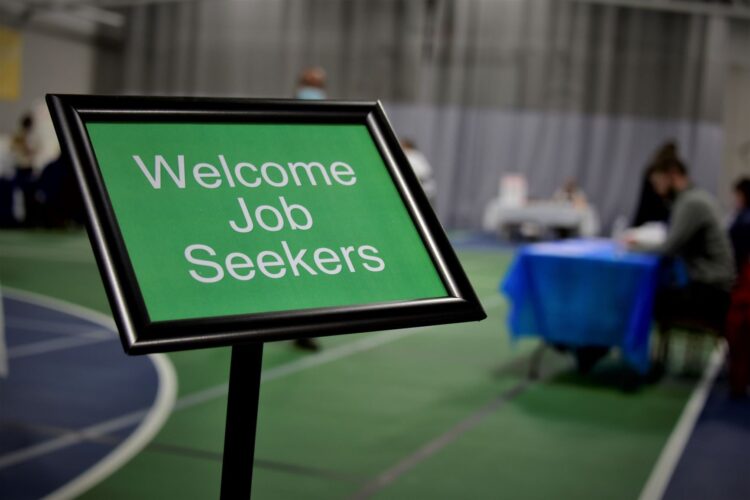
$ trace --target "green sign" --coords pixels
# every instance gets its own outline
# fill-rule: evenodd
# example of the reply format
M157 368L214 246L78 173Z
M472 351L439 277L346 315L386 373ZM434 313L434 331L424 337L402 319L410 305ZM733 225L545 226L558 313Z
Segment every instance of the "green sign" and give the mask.
M484 319L484 313L379 103L320 102L141 97L47 96L60 142L76 173L89 218L88 230L125 350L133 354L327 335Z
M86 124L87 130L151 321L161 321L444 297L448 294L367 127L361 124L147 123L99 123Z

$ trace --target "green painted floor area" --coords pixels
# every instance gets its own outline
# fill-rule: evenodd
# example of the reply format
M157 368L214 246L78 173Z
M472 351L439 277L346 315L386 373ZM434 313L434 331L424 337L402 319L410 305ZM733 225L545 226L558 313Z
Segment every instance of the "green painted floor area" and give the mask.
M271 376L262 384L253 496L260 499L365 497L409 499L462 498L563 499L636 499L697 380L671 375L658 384L644 387L634 393L624 393L617 387L617 360L613 357L588 378L576 375L568 358L552 353L545 356L543 380L530 384L525 377L528 356L535 342L509 343L505 325L507 305L495 290L513 255L499 251L463 251L459 255L489 315L485 322L324 338L321 355L297 352L287 343L268 344L264 354L264 372ZM219 396L201 404L175 411L153 442L123 468L83 496L90 499L214 498L218 497L226 397ZM41 293L110 313L85 233L0 232L0 283ZM227 382L229 349L210 349L169 354L178 374L180 398ZM332 360L294 371L283 370L300 366L298 360L332 353L342 354ZM500 399L511 392L517 395L507 402Z

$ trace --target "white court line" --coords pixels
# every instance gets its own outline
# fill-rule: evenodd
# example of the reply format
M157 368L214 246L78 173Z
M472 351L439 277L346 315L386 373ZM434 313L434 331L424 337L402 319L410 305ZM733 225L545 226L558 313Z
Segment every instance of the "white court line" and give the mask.
M272 368L263 372L261 382L268 382L286 377L314 367L321 366L357 353L366 351L424 331L421 327L390 332L382 332L355 342L348 343L295 361ZM78 438L72 441L65 439L67 435L56 438L49 441L49 446L54 446L54 450L77 443L87 438L89 432L98 432L103 425L109 432L113 432L132 424L134 418L136 422L138 417L144 414L145 410L134 412L126 416L103 422L82 430L74 435ZM222 383L180 398L173 405L173 411L186 409L227 395L228 383ZM20 459L27 460L49 453L45 442L16 452ZM495 301L494 294L482 299L482 303L490 303L484 306L489 309L503 302ZM10 455L0 458L0 469L3 469L3 460ZM55 299L49 299L54 303L60 303ZM15 464L19 459L14 459Z
M271 368L262 372L261 377L261 383L266 383L292 375L308 369L328 364L355 354L376 348L423 331L416 328L404 330L400 330L393 332L381 332L363 339L332 348L319 353ZM183 410L227 395L228 383L222 383L180 398L175 405L175 410Z
M155 405L138 430L102 461L49 497L53 499L70 498L80 494L110 475L145 446L162 426L173 407L175 411L188 408L215 399L226 396L228 384L220 384L184 397L175 402L176 378L167 405ZM354 354L366 351L424 331L423 329L414 328L392 332L384 332L267 370L262 375L262 382L277 380L300 372L307 369L327 364ZM19 463L110 432L114 432L132 425L147 413L144 409L127 415L91 426L78 432L65 435L16 452L0 458L0 469L11 463ZM38 303L59 308L67 307L84 317L101 319L103 324L114 326L112 319L98 313L58 300L12 289L12 293ZM487 308L491 308L501 303L494 294L481 300ZM151 355L152 358L164 358L168 365L166 379L174 378L173 368L164 355ZM159 406L168 406L165 412L154 411ZM162 383L158 392L162 393Z
M117 332L116 325L113 319L108 315L56 298L3 285L2 289L10 293L7 294L14 299L23 300L46 307L59 310L71 314L76 315L85 320L96 323L109 330Z
M29 343L7 349L8 359L16 359L53 352L61 350L109 341L116 340L116 337L109 336L105 337L95 337L80 335L82 336L70 336Z
M685 406L678 422L661 453L640 495L638 500L661 500L677 465L687 444L708 397L711 389L725 358L726 352L726 347L724 343L720 343L713 351L700 381Z
M267 370L263 372L261 383L276 380L362 352L381 346L420 332L417 328L390 332L383 332L361 340L345 344L341 346ZM26 461L81 442L88 439L100 437L106 433L114 432L134 424L146 414L146 410L139 410L124 416L102 422L52 439L5 455L0 458L0 469ZM173 405L173 411L183 410L226 396L228 389L228 383L222 383L180 398Z
M128 461L143 449L155 436L163 426L170 414L175 402L177 391L177 378L172 364L166 356L161 354L148 355L154 364L160 381L154 404L143 419L139 427L124 441L114 450L102 460L70 482L46 497L45 500L65 500L77 497L94 486L119 469Z
M362 352L381 346L420 332L419 328L392 332L383 332L361 340L345 344L341 346L267 370L263 372L261 383L276 380ZM32 459L91 438L101 437L103 434L116 431L134 424L145 414L147 410L138 410L126 415L102 422L52 439L5 455L0 458L0 469ZM227 396L228 383L222 383L181 398L174 403L174 411L182 410Z
M723 361L725 349L722 344L714 350L700 382L696 387L681 416L640 495L639 500L660 500L665 490L703 407ZM401 339L419 332L419 328L393 332L386 332L283 365L264 371L261 381L266 382L282 378L313 367L318 366ZM226 395L228 384L220 384L181 398L174 405L175 410L185 409ZM105 429L109 433L131 425L144 415L146 411L138 411L125 417L101 423L84 430L78 435L82 440L92 433ZM504 302L498 295L494 294L482 299L485 308L490 309ZM80 490L78 494L113 472L123 462L127 460L129 456L100 476L90 481L88 486ZM57 449L74 443L63 444L63 436L59 438ZM58 305L62 302L45 298L41 301ZM133 455L143 447L145 442L132 452ZM114 327L110 318L104 317L107 323ZM84 309L71 305L80 312Z
M173 365L164 354L152 354L147 357L154 365L157 372L159 382L154 404L148 409L142 410L87 428L77 434L79 441L88 437L93 433L102 433L113 432L115 426L119 429L141 422L138 426L120 445L115 448L104 458L79 476L45 498L55 500L67 499L76 497L100 482L120 468L147 445L161 428L170 414L175 403L177 391L177 380ZM116 332L114 321L106 315L63 301L36 294L3 286L3 293L10 296L79 316ZM70 437L63 436L54 441L57 450L75 443L70 442ZM52 451L50 441L47 441L47 452Z
M112 419L75 431L68 432L52 439L0 456L0 469L10 467L40 456L51 453L60 449L86 440L99 438L107 434L133 425L139 422L148 412L144 410L138 410L122 416Z
M261 383L273 381L312 368L324 365L355 354L373 349L415 334L424 332L424 328L412 328L401 330L380 332L360 340L344 344L307 357L303 358L263 371L261 375ZM180 398L175 405L175 410L180 410L192 407L227 395L228 383L222 383ZM496 294L492 294L482 298L480 301L485 309L491 309L503 303L503 299Z

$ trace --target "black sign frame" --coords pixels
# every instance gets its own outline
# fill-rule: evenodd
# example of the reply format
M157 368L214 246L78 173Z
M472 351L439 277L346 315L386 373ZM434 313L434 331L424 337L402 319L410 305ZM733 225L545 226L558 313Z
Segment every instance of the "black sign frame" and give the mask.
M399 328L482 320L486 315L447 238L400 146L380 102L357 102L117 96L66 95L47 95L47 101L63 151L75 171L87 212L87 228L124 349L129 355L231 345L247 342L261 342ZM446 297L241 315L151 322L85 125L95 121L104 122L242 123L268 123L361 124L367 127L448 294Z

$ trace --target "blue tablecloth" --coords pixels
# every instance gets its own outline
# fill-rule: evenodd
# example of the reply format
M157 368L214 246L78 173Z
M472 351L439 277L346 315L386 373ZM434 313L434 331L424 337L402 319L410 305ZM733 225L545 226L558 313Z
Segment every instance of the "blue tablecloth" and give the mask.
M659 280L659 256L628 252L616 243L608 240L568 240L561 242L528 245L520 249L500 288L513 303L508 321L512 337L538 336L550 343L571 346L616 346L621 348L625 361L642 374L649 369L649 344L654 296Z

